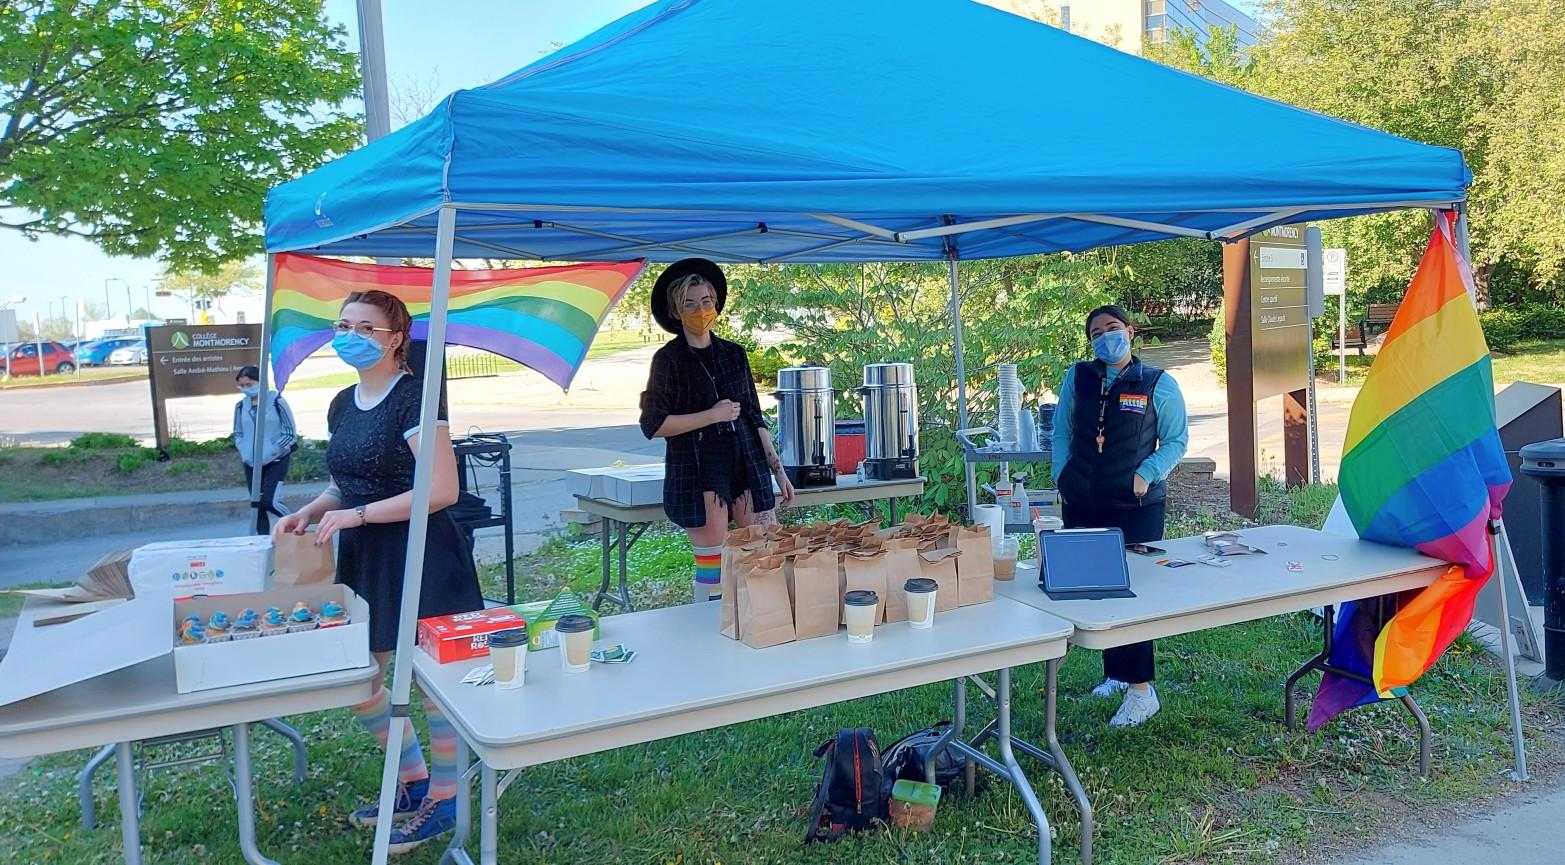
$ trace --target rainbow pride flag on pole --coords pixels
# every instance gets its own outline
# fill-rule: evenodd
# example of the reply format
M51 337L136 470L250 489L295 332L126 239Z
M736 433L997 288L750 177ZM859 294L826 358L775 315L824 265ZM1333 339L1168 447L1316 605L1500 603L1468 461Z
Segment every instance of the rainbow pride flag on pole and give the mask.
M1489 521L1498 519L1512 479L1496 426L1491 360L1469 292L1471 273L1452 240L1453 214L1441 214L1421 262L1351 412L1339 477L1341 500L1362 539L1409 547L1452 564L1446 573L1428 588L1383 602L1373 600L1344 604L1339 610L1330 664L1369 678L1372 684L1330 673L1324 675L1308 720L1311 731L1348 708L1398 695L1429 668L1471 621L1475 598L1495 568ZM1377 608L1396 611L1382 623Z
M645 260L544 267L451 272L447 343L486 350L523 364L567 390L607 313L646 268ZM413 317L413 338L426 339L433 273L431 269L354 263L326 258L284 253L275 255L270 342L275 385L280 391L303 359L330 342L342 302L351 292L381 289L404 299Z

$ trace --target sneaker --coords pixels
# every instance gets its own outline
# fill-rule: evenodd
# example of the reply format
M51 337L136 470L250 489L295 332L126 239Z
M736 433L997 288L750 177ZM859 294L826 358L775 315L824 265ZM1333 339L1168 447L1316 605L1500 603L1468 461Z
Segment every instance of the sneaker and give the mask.
M1099 698L1110 698L1125 693L1130 685L1126 682L1107 677L1103 682L1090 691L1091 696Z
M454 797L440 800L425 798L416 813L391 832L388 850L390 854L399 855L412 851L431 840L452 831L456 824L456 801Z
M1160 710L1160 703L1154 688L1150 684L1146 690L1129 689L1126 693L1123 703L1110 722L1111 726L1124 728L1138 726L1155 715Z
M412 782L399 782L394 804L394 821L406 819L417 813L419 807L418 803L422 802L427 793L429 782L428 777ZM373 829L378 823L379 807L377 802L354 811L349 816L349 822L356 827Z

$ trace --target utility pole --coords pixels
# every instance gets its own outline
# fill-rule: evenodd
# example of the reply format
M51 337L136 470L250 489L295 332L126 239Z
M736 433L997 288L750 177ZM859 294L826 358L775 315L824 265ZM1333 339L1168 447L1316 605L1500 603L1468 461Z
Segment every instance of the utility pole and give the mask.
M381 0L357 0L357 8L360 42L361 74L363 85L363 100L365 107L367 141L372 142L390 133L389 89L388 85L381 8ZM376 263L382 265L400 265L399 258L377 257Z

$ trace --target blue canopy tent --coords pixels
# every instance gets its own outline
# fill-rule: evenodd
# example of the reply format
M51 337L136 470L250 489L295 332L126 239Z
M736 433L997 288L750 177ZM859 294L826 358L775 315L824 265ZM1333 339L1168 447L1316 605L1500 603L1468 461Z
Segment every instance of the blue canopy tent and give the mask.
M454 93L427 117L274 190L264 208L268 253L434 257L437 266L429 331L432 368L442 363L451 258L472 257L565 260L710 258L727 262L949 261L961 421L967 424L956 261L1083 249L1180 237L1235 239L1277 224L1411 208L1458 208L1471 178L1459 152L1406 140L1232 89L967 0L661 0L492 84ZM423 521L413 521L399 647L411 648L424 542ZM420 443L413 513L427 511L433 436ZM408 703L410 671L399 652L392 695L396 707ZM1022 796L1040 826L1040 858L1049 858L1047 822L1025 781ZM399 742L389 748L381 808L390 808ZM425 381L424 428L432 428L438 376ZM389 821L381 821L375 861L383 861Z

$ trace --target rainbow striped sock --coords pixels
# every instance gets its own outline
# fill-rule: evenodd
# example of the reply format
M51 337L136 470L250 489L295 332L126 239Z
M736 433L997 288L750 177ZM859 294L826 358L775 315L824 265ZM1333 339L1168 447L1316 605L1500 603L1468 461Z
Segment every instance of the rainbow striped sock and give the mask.
M721 547L693 547L694 559L694 578L696 583L713 586L720 584Z
M350 710L384 748L388 742L391 716L390 707L391 696L388 689L381 686L367 702L349 708ZM425 779L429 774L417 735L408 719L403 719L404 727L403 745L399 758L399 780L406 784Z
M457 762L457 731L438 706L431 700L425 700L424 707L430 735L431 757L430 783L427 795L430 799L441 800L454 797L458 791L460 768Z

